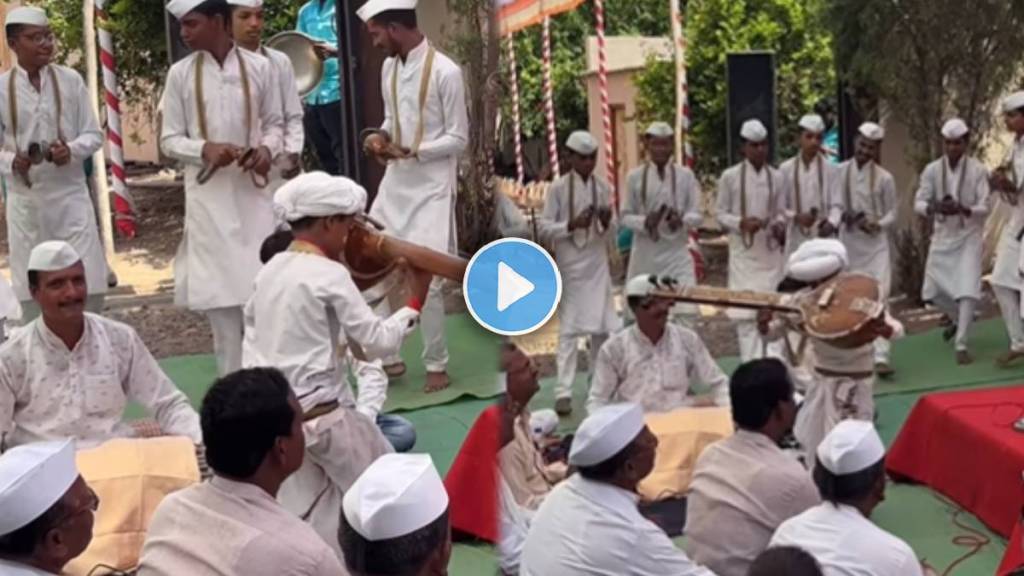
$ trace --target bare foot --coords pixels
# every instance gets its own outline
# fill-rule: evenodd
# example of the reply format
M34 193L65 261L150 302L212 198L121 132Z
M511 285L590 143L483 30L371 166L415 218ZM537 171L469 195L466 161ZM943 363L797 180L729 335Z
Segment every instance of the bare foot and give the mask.
M423 391L429 394L443 390L449 387L450 381L446 372L427 372L426 377L426 383Z
M407 369L405 363L401 361L392 364L388 364L383 367L384 371L389 378L396 378L400 377L405 374Z
M1024 351L1016 351L1012 349L999 356L996 360L996 367L1005 368L1009 367L1012 363L1021 358L1024 358Z
M956 353L956 360L959 365L967 365L973 363L973 358L970 353L966 350L958 350Z

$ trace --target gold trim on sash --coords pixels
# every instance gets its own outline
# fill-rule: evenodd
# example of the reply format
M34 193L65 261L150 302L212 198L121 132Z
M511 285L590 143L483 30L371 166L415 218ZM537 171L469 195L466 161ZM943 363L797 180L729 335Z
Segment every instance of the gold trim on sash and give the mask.
M414 139L409 149L412 156L416 155L422 142L424 133L424 120L423 116L436 51L434 47L428 44L428 49L421 75L419 94L419 115ZM400 62L396 56L393 67L391 82L392 88L391 92L394 124L392 131L392 141L400 147L402 142L402 129L401 125L398 95L398 70Z
M9 108L11 120L10 124L16 153L21 151L18 142L18 128L19 124L18 113L16 80L15 78L20 67L16 67L11 69L8 82L9 100ZM59 83L53 65L46 66L53 86L55 103L56 107L56 128L58 140L64 144L65 140L62 128L62 101Z

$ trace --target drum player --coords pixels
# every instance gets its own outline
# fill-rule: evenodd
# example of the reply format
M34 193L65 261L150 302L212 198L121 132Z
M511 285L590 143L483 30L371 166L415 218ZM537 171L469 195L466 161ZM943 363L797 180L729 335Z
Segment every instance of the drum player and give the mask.
M875 345L871 342L852 349L838 347L826 341L802 333L796 346L797 357L790 362L802 367L811 380L807 384L807 394L794 426L794 435L805 451L806 462L813 462L818 444L838 422L849 418L872 421L874 416L873 390L875 378L873 367ZM791 299L796 300L843 272L848 263L847 252L841 241L834 239L812 239L801 245L787 260L784 283L797 287ZM774 318L771 312L763 310L758 313L758 328L766 340L777 341L785 338L787 329L802 330L782 318ZM902 324L891 316L887 311L861 329L875 334L871 340L883 338L890 340L902 337L904 332Z
M306 440L306 457L302 467L284 483L279 493L279 501L290 511L307 519L323 539L336 547L341 497L365 468L379 456L393 449L372 419L356 409L339 346L344 346L368 359L380 359L398 350L407 335L413 330L432 277L425 272L411 272L412 296L408 304L386 319L374 315L345 266L337 260L344 251L355 216L363 213L367 199L365 189L348 179L313 171L299 176L283 185L275 195L275 209L290 226L295 239L287 250L274 256L256 275L254 294L245 307L244 366L249 367L273 366L284 372L302 407Z

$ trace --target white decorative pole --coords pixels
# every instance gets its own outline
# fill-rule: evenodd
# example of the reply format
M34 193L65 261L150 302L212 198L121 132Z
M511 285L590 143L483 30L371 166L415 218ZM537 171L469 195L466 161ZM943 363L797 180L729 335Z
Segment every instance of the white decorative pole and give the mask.
M559 163L558 146L553 96L553 88L551 70L551 48L550 17L545 16L543 20L542 33L542 60L544 103L547 127L549 160L553 179L557 179L561 174Z
M125 164L124 159L119 90L113 36L110 30L108 17L105 11L106 0L95 0L98 23L98 36L100 48L100 59L103 71L104 99L107 115L107 140L113 178L115 222L118 231L123 237L131 238L135 236L136 232L133 202L126 185Z
M517 184L522 185L525 178L524 162L522 148L520 99L518 83L518 72L514 34L510 33L507 37L508 45L508 54L512 104L514 148L517 176Z
M606 166L606 179L611 189L613 208L617 214L619 205L618 190L616 179L616 165L614 155L614 139L612 127L608 88L605 37L604 7L603 0L594 0L597 39L598 47L598 78L601 103Z
M676 101L677 105L676 126L675 132L677 160L682 164L692 167L694 160L688 137L688 133L690 126L690 110L688 100L688 91L686 57L687 44L685 32L685 15L680 3L687 0L669 0L671 14L677 81Z
M100 225L103 242L108 261L112 259L114 254L114 245L109 194L106 177L106 166L103 149L101 148L93 154L93 171L98 188L97 197L100 219ZM99 117L98 103L97 54L94 19L95 7L92 0L84 0L83 13L85 48L85 55L87 70L87 81L94 114Z

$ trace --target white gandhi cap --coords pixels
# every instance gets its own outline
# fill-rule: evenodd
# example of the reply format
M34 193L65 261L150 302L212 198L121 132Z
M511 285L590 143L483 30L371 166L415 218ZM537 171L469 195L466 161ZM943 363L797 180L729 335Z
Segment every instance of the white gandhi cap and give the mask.
M884 446L872 422L857 420L845 420L836 425L817 448L818 460L825 469L836 475L848 475L862 471L876 464L884 458L885 454Z
M18 24L22 25L49 26L48 19L44 10L37 7L22 6L11 10L7 15L4 22L5 26Z
M804 130L816 134L820 134L824 132L826 128L824 121L820 115L814 114L809 114L804 116L800 119L798 125Z
M53 240L40 243L30 253L27 270L48 272L62 270L74 265L82 259L71 245L66 242Z
M319 171L302 174L286 182L274 195L274 209L276 214L286 222L292 222L307 217L322 217L338 215L352 215L364 211L367 200L367 194L364 188L346 177L335 176Z
M417 0L368 0L364 5L357 10L357 15L365 22L386 11L399 10L414 10L417 5Z
M230 5L248 8L261 8L263 5L263 0L227 0L227 3Z
M759 143L765 140L768 134L767 130L763 124L757 119L751 119L743 123L740 131L740 135L743 140L753 143Z
M76 465L74 444L72 440L52 442L41 442L22 445L11 449L0 456L0 536L9 534L27 525L48 510L68 491L79 475Z
M848 265L848 253L842 242L836 239L829 239L816 238L807 241L800 245L789 258L786 264L786 276L801 282L815 282L829 277L843 270Z
M374 461L362 474L345 494L343 500L343 512L348 523L358 534L371 541L388 540L409 534L426 526L438 518L447 510L449 501L447 492L429 455L423 454L386 454Z
M603 407L591 413L580 425L573 440L569 457L569 464L575 466L592 466L605 461L614 456L636 439L644 428L645 424L643 413L639 405L634 403L623 403Z
M645 131L645 136L658 137L669 137L674 136L674 130L667 122L658 121L650 124Z
M861 135L869 140L880 141L884 139L885 132L881 126L873 122L865 122L859 126L858 130Z
M957 140L965 136L969 132L969 128L963 120L959 118L953 118L944 123L941 129L941 133L944 138L948 140Z
M1003 112L1010 112L1024 108L1024 91L1017 91L1006 97L1003 101Z
M590 133L585 131L574 131L568 138L566 142L566 147L572 151L582 155L588 156L593 154L597 151L598 145L596 141Z
M625 288L625 295L628 297L645 297L660 287L657 281L657 276L645 274L635 276L628 281Z
M171 13L175 18L179 20L181 19L205 1L206 0L170 0L166 7L167 11Z

